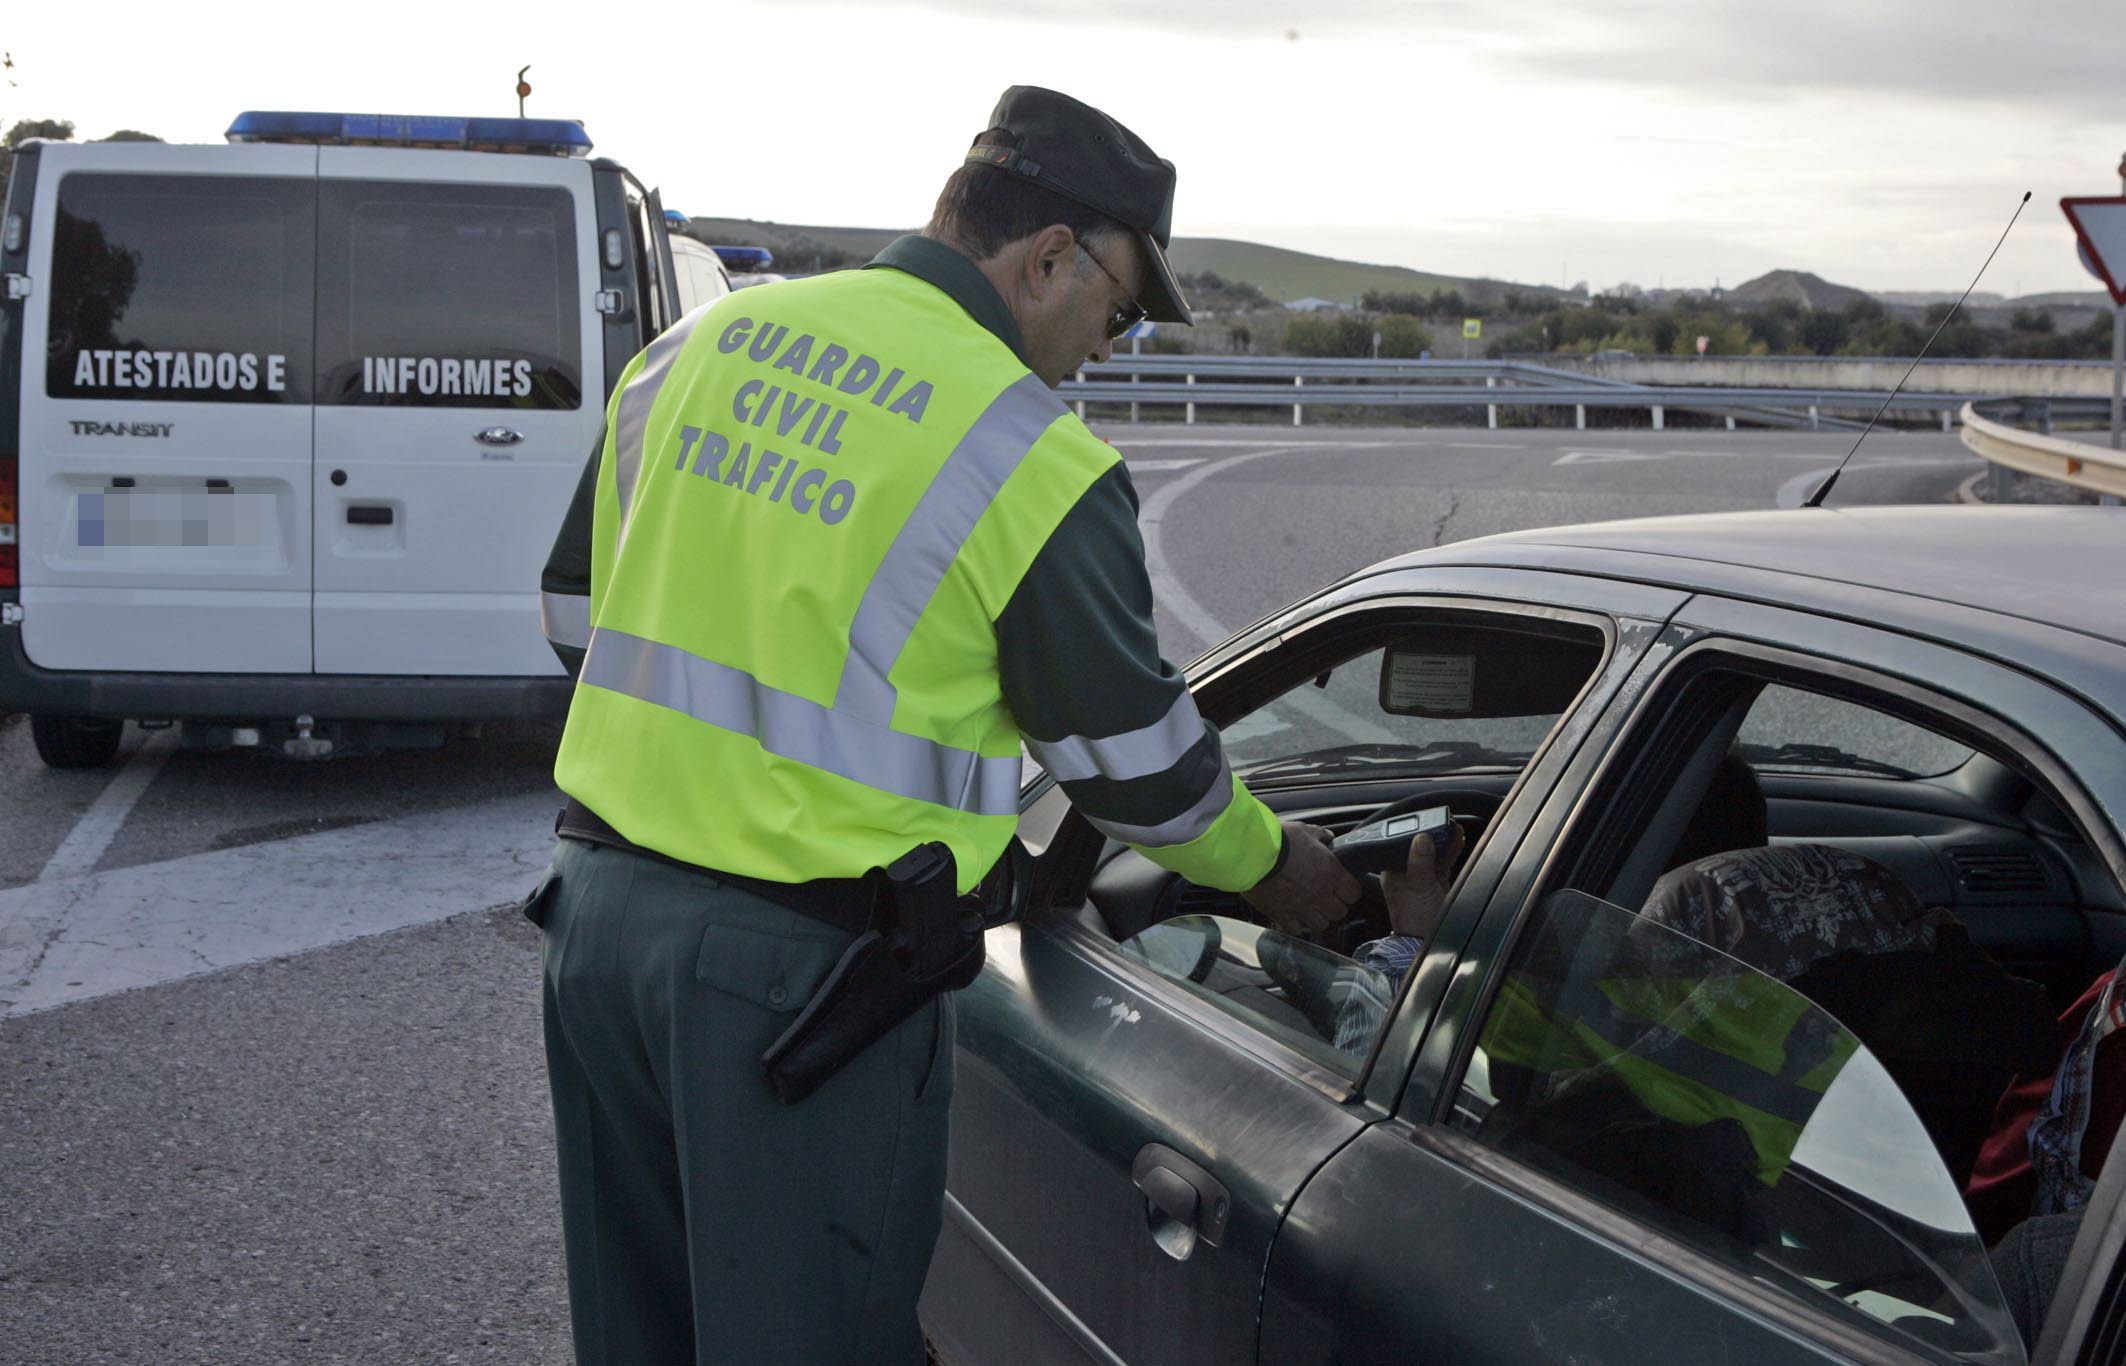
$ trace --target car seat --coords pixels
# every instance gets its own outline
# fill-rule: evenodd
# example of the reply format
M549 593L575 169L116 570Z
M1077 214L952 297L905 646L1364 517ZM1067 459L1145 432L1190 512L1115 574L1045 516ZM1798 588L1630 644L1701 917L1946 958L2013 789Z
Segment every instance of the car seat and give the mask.
M1827 845L1801 844L1726 851L1675 869L1657 882L1642 918L1697 939L1792 987L1831 1014L1872 1052L1904 1091L1960 1188L1968 1178L2002 1090L2017 1072L2043 1065L2052 1045L2051 1019L2041 987L2011 976L1971 942L1961 923L1945 909L1926 909L1894 873L1859 854Z

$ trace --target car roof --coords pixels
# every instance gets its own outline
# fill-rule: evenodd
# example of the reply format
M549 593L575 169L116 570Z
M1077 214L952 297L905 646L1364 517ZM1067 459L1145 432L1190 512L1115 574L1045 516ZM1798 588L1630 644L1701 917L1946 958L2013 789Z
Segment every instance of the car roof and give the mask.
M1810 583L1870 589L1904 598L1958 605L2126 645L2126 508L1958 505L1774 510L1639 519L1520 531L1455 543L1390 560L1373 571L1448 563L1550 567L1712 592L1743 593L1771 601L1806 600Z

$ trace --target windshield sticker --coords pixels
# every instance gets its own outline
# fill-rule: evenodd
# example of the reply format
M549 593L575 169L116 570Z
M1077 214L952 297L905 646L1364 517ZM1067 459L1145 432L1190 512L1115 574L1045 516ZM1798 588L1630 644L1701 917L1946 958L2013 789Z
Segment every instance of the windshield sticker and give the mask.
M1388 662L1388 704L1391 709L1439 713L1466 713L1473 709L1476 658L1472 655L1429 655L1391 650Z

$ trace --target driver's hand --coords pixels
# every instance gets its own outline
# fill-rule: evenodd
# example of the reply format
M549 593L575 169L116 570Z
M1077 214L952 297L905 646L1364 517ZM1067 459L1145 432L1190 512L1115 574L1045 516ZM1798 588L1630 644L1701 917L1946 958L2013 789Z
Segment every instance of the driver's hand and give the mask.
M1341 921L1361 895L1361 884L1329 848L1333 832L1302 822L1286 820L1283 824L1288 850L1282 868L1242 895L1272 928L1291 934L1311 934Z
M1405 873L1382 873L1382 881L1391 927L1396 934L1430 940L1443 912L1452 873L1463 851L1464 835L1459 823L1450 823L1451 832L1446 849L1435 856L1433 839L1426 837L1412 839Z

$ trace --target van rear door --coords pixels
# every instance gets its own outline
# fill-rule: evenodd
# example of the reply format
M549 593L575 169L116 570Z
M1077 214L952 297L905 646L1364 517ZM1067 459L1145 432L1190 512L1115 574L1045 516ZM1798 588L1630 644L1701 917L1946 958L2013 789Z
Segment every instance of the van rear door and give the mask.
M317 458L314 472L316 671L354 674L549 675L561 672L539 626L540 570L602 421L602 338L589 163L580 160L448 151L325 147L319 153Z
M44 146L30 231L30 297L24 311L19 480L22 641L31 662L51 670L306 673L311 667L312 321L317 149L306 147L183 147L122 143Z

